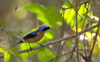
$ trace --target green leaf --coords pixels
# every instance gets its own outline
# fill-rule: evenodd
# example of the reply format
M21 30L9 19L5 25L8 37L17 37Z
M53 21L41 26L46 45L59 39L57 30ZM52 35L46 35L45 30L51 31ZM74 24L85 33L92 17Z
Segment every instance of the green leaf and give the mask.
M21 56L22 57L22 61L28 58L29 58L29 56L28 52L24 52L26 53L22 53Z
M24 60L28 58L29 58L30 55L30 57L37 53L38 50L32 50L34 51L26 52L21 54L22 60Z
M30 55L30 57L37 53L38 49L36 50L35 50L27 52L21 54L22 60L24 60L28 58L29 58ZM31 45L31 47L37 47L35 46L40 45L35 43L31 43L30 42L30 47L29 44L27 43L22 43L21 46L21 50L31 49L30 48Z
M21 46L21 50L31 49L30 48L30 46L33 47L35 47L39 45L40 44L34 43L30 43L30 45L29 47L29 43L22 43Z
M83 49L84 47L82 44L78 43L78 45L79 49Z
M72 4L69 2L65 2L62 6L62 7L67 8L68 8L70 9L66 9L64 13L64 19L65 19L67 24L71 27L73 27L74 26L76 22L75 21L75 15L76 17L75 13L75 9L74 8L70 8L69 7L73 7L69 4ZM88 8L90 8L89 4L86 5L86 7L85 6L84 4L79 7L77 19L78 23L78 27L82 27L83 22L82 21L84 20L82 20L84 17L89 18L90 14L88 11L87 16L85 13L87 12L86 8L87 7ZM63 10L61 8L60 13L63 13Z
M42 49L38 54L38 58L40 61L41 62L47 62L52 58L54 57L53 53L48 49L44 48L46 49Z
M17 49L13 47L9 48L11 49L10 53L11 53L15 56L21 61L22 61L22 56L21 58L20 53L16 50Z
M66 41L66 45L70 47L74 46L73 45L70 41Z
M4 54L4 58L5 62L9 62L11 55L6 52Z
M13 32L9 31L6 32L7 34L12 36L13 34Z
M0 52L4 53L4 51L1 47L0 50Z
M1 51L4 55L4 60L5 62L9 62L9 60L11 56L12 55L8 54L8 51L4 51L1 47L0 49L0 53Z
M83 14L85 18L90 18L87 14Z
M70 25L71 27L75 24L74 17L75 13L74 9L70 8L70 9L65 10L64 17L66 21L66 23ZM62 7L67 8L71 7L69 3L67 2L65 2L62 6ZM63 10L61 8L60 13L63 13Z
M57 27L59 25L56 25L56 22L63 20L62 19L59 13L56 12L55 8L54 8L50 6L44 6L37 3L30 3L28 4L22 8L27 9L36 14L37 14L37 19L44 23L45 24L49 26Z
M53 33L50 29L48 32L47 30L45 37L48 39L53 39Z
M0 20L0 24L3 26L5 26L5 22L1 19Z

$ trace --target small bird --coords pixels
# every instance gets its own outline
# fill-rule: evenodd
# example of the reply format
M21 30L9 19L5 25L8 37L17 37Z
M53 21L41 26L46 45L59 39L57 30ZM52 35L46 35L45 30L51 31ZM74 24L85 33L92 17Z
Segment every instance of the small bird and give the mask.
M41 25L43 26L40 26L37 30L32 32L28 34L24 37L22 38L24 39L26 43L33 43L37 42L42 39L45 33L49 28L50 30L50 27L46 25ZM11 47L13 47L21 43L23 43L22 39L21 41L20 41L14 45ZM41 44L40 43L40 45L41 45ZM31 48L31 47L30 46L30 48Z

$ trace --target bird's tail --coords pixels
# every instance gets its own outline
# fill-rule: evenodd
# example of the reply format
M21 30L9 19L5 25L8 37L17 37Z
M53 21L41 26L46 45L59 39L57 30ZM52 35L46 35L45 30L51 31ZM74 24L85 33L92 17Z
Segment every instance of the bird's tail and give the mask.
M23 41L19 41L19 42L11 46L12 47L13 47L21 43L23 43Z
M19 41L19 42L13 45L6 49L7 50L8 50L13 47L21 43L23 43L23 41Z

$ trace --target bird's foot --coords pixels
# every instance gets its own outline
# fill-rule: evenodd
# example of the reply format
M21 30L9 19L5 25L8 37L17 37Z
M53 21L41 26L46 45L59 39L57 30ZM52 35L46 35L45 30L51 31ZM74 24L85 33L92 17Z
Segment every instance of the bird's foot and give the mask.
M43 47L45 46L40 43L37 44L40 44L41 47Z
M30 51L32 51L32 48L30 46Z

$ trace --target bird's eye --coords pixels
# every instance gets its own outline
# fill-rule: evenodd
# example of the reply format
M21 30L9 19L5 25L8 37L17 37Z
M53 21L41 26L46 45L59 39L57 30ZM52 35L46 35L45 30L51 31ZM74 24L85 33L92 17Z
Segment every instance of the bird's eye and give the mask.
M51 28L49 27L45 28L42 30L45 31Z

